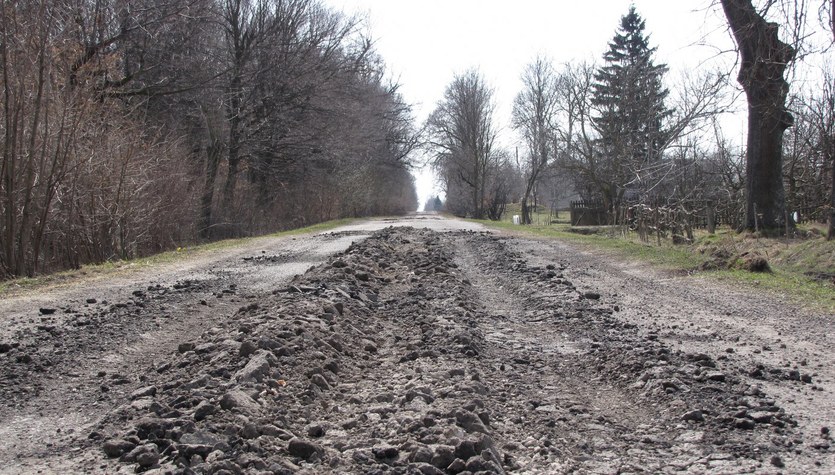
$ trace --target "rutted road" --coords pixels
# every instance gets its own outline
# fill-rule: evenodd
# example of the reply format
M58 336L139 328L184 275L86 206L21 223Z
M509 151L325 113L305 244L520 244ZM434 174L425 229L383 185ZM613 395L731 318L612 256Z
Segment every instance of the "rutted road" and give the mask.
M832 420L832 354L825 335L833 328L831 316L785 312L786 304L775 298L734 291L700 278L667 276L645 269L641 273L556 242L487 234L477 225L431 216L365 222L317 235L252 240L246 245L108 279L88 279L60 288L1 300L0 472L99 473L146 471L161 473L452 473L480 471L531 473L615 472L828 473L835 470L828 430ZM57 308L54 315L38 315L38 308Z
M203 252L154 267L80 278L45 289L22 291L0 298L0 424L0 473L13 474L43 470L49 473L85 472L95 466L90 463L81 464L91 457L103 463L99 451L89 452L81 448L83 439L101 419L104 413L125 400L125 396L142 384L137 370L176 352L178 343L226 319L245 299L271 292L293 277L387 226L415 226L442 230L482 228L476 224L441 219L433 215L418 215L406 218L364 221L319 234L251 239L241 246ZM42 315L40 309L56 309L54 314Z

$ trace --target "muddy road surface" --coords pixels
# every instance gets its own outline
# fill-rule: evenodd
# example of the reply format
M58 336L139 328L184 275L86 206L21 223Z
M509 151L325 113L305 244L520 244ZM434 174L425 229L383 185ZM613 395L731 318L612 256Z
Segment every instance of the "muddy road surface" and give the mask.
M380 473L449 474L472 473L834 473L835 465L829 427L835 419L832 316L805 311L778 296L728 287L699 276L671 275L557 242L487 231L479 225L429 215L365 222L316 235L255 239L237 248L203 253L177 262L103 278L83 278L58 288L19 293L0 299L0 473L151 473L155 474Z

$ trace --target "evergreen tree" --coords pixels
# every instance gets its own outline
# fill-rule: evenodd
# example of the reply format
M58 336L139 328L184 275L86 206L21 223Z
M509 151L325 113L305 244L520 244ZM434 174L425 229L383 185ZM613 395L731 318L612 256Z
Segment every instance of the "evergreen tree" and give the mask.
M654 64L653 58L656 48L649 47L649 37L644 33L645 22L636 11L633 5L621 19L620 26L604 55L604 65L595 72L592 103L598 111L593 122L600 136L598 144L602 176L607 178L597 185L603 198L609 205L621 199L627 185L635 185L635 177L641 178L647 165L660 159L666 140L664 121L672 114L664 103L669 91L663 87L662 80L667 68L665 64Z
M442 211L443 209L443 203L439 197L440 196L435 196L433 202L433 207L435 211Z

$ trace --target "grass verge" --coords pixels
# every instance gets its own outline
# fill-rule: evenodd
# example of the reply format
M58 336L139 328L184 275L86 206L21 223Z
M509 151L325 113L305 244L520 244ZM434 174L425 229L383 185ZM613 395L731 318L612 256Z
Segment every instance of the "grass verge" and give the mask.
M781 295L794 304L812 311L835 314L835 251L835 241L826 241L815 233L807 233L807 237L795 239L757 237L750 234L738 234L730 230L720 230L715 235L698 234L694 243L687 245L674 245L668 240L662 240L661 244L641 242L634 233L624 234L600 227L594 232L580 233L568 223L568 213L562 213L560 219L546 213L533 216L535 224L523 226L512 224L511 219L514 210L510 209L502 221L476 220L486 226L511 232L565 241L584 249L604 253L611 257L622 261L646 263L659 270L670 271L683 276L713 279L735 286L743 286L752 290ZM750 255L760 255L767 259L772 272L753 272L735 267L733 263ZM716 255L728 256L726 260L716 266Z
M35 289L71 283L82 277L98 277L114 275L120 272L145 268L157 265L174 262L207 253L235 247L261 239L281 237L320 232L325 231L354 222L354 217L320 223L305 227L274 233L267 235L223 240L183 247L149 256L126 260L116 260L95 264L83 265L81 268L32 277L23 277L0 282L0 298L12 294L17 291Z

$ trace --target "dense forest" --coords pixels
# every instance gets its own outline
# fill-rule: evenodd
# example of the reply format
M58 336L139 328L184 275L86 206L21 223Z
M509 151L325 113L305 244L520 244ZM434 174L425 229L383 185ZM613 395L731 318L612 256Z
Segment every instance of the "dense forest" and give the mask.
M404 213L418 207L408 156L418 143L409 107L397 91L360 20L328 9L318 0L25 0L3 3L0 19L0 84L2 88L0 194L0 276L18 276L151 253L194 241L257 234L341 217Z

